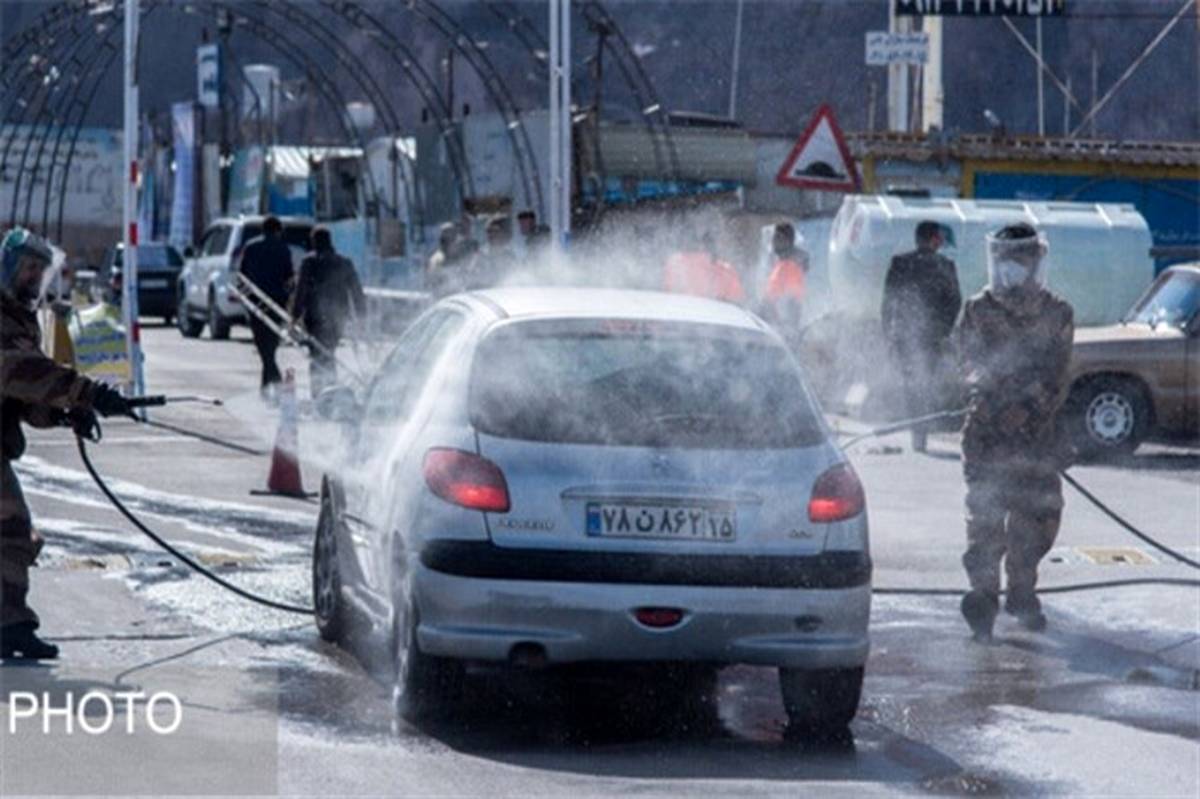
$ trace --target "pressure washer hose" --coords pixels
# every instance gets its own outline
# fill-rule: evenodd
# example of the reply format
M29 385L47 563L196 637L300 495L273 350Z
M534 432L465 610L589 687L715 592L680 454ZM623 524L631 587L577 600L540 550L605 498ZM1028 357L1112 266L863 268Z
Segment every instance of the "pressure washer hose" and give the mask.
M181 552L144 524L109 488L91 462L84 437L77 436L78 450L83 464L97 486L115 508L137 529L189 568L218 585L249 601L269 608L297 614L313 615L314 609L280 602L257 595L229 582ZM1156 585L1200 588L1200 580L1176 578L1132 578L1068 584L1039 588L1038 594L1054 594L1146 585ZM1136 528L1097 498L1074 479L1064 469L1059 472L1067 482L1096 507L1133 535L1161 552L1194 569L1200 569L1199 563L1162 544ZM964 415L965 411L955 410L931 414L887 425L851 438L842 447L848 447L864 439L900 431L918 424ZM884 596L961 596L965 590L953 588L872 587L872 594ZM219 443L207 436L196 434L197 438ZM191 433L181 428L171 426L177 432Z
M273 609L298 614L311 615L315 612L310 608L280 602L254 594L231 583L192 559L166 541L147 526L131 511L127 508L105 483L93 465L87 451L85 438L77 436L78 451L86 469L101 491L118 511L137 529L146 535L162 548L188 567L220 586L249 601Z

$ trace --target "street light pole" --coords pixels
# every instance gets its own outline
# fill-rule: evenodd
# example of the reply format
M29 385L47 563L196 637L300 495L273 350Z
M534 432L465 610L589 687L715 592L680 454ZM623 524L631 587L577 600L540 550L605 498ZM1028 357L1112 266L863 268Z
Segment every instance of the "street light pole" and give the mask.
M124 133L123 138L125 169L126 176L123 201L123 225L122 296L123 318L126 334L126 351L130 367L130 382L126 392L135 395L143 395L145 390L140 347L140 331L138 317L137 267L139 236L137 221L137 192L139 179L138 158L138 114L139 96L137 67L139 8L139 0L125 0L124 13Z

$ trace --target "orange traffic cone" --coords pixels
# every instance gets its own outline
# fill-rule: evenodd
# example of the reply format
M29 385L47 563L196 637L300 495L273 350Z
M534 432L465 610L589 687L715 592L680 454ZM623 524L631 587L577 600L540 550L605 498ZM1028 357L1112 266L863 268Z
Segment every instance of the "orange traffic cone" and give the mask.
M267 484L267 493L298 497L308 497L302 485L298 454L299 450L297 409L293 369L288 369L285 374L285 379L279 390L280 422L272 454L272 459Z

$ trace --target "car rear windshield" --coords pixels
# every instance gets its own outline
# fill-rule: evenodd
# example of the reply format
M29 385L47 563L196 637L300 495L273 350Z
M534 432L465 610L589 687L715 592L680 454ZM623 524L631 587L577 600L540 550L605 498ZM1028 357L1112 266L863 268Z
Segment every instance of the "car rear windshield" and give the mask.
M138 269L149 268L176 267L182 268L183 260L176 248L159 245L139 245L137 255ZM123 265L123 249L117 249L113 265L119 267Z
M824 434L797 369L782 347L759 335L700 325L655 325L615 322L553 329L534 323L515 324L497 331L480 343L471 377L471 418L478 431L500 437L545 442L637 446L730 449L804 447L820 443Z

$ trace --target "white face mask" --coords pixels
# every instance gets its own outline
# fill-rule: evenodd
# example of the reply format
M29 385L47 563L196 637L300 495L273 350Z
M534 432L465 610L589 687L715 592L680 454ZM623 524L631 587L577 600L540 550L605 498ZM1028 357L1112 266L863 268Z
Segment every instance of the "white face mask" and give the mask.
M995 268L999 289L1010 289L1018 287L1024 284L1029 280L1031 272L1027 266L1011 260L1005 260L997 263Z

